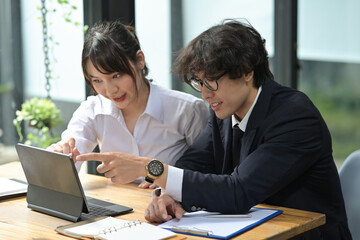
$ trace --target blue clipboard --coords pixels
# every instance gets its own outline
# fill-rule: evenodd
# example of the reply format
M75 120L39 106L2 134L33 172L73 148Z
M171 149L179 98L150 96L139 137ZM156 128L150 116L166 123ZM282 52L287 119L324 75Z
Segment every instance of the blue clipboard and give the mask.
M228 214L223 214L211 212L201 211L190 213L186 213L180 220L174 219L159 225L158 226L172 231L178 233L217 239L229 239L259 225L280 214L284 211L281 210L253 207L246 215Z

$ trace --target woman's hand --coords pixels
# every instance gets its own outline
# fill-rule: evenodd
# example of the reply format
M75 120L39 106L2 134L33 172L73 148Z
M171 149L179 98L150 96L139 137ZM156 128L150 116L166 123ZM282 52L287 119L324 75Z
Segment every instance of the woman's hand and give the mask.
M73 138L71 138L65 142L61 142L55 143L51 145L47 148L45 149L52 151L67 154L72 154L72 158L73 158L75 162L78 155L79 156L80 154L78 150L75 146L75 139Z

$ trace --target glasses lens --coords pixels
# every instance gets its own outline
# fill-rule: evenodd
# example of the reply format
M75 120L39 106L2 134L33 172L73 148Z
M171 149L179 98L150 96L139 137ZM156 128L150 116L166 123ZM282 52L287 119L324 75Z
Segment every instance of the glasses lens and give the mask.
M217 80L211 81L210 82L206 80L205 79L204 84L208 89L212 91L216 91L217 89L218 83L217 85Z
M196 80L192 79L190 82L190 86L195 90L199 92L201 92L200 87L200 82Z

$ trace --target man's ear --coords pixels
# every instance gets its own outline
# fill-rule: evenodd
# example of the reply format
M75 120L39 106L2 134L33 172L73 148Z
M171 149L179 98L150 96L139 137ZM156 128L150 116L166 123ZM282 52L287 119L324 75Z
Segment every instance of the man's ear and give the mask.
M252 71L244 75L245 76L245 80L246 82L250 82L253 78L254 74L254 71Z
M138 50L136 54L137 58L137 67L142 70L145 66L145 57L143 52L141 51L143 50Z

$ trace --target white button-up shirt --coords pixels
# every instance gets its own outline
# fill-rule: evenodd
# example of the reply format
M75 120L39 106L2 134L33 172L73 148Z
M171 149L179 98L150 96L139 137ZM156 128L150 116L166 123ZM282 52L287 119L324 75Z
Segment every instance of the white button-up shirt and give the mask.
M79 108L75 111L67 129L62 134L62 141L66 141L72 137L76 139L76 146L80 153L85 153L92 152L96 145L99 145L101 152L122 152L159 159L165 163L173 166L179 158L205 127L209 113L208 108L204 101L189 94L164 88L150 83L150 93L145 111L141 114L136 123L133 136L129 131L125 123L121 110L114 105L110 100L100 95L88 97L86 101L82 102ZM81 162L76 162L77 169L80 170Z

